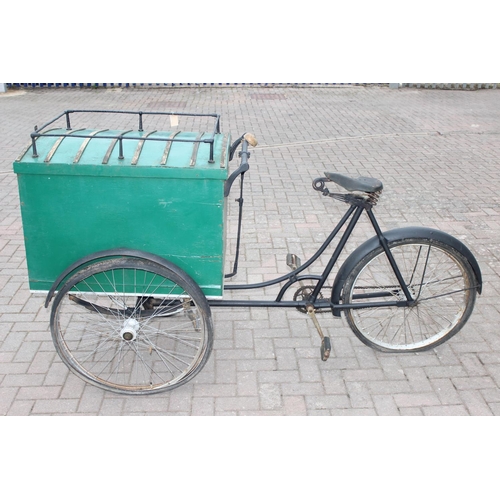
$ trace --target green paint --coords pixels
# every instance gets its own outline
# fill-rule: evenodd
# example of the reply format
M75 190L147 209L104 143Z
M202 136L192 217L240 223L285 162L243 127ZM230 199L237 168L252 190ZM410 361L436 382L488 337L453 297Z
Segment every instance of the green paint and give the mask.
M137 165L131 165L139 140L123 140L124 160L119 160L117 143L107 164L101 164L112 139L98 138L91 139L77 164L72 163L85 139L66 137L48 164L44 160L58 138L41 136L37 141L38 158L33 158L31 148L14 166L18 180L30 286L31 290L47 290L66 267L93 252L120 247L147 251L168 259L186 271L208 296L221 296L223 287L225 220L225 202L223 190L228 171L227 161L230 138L220 134L215 136L214 163L209 162L209 144L200 143L195 166L190 166L194 143L172 143L167 165L160 165L167 142L161 141L145 141ZM181 133L176 137L191 139L196 137L196 133ZM170 132L157 132L149 137L167 137ZM119 131L106 131L98 135L116 135ZM128 136L141 137L143 133L131 132ZM93 131L86 130L78 133L88 135Z

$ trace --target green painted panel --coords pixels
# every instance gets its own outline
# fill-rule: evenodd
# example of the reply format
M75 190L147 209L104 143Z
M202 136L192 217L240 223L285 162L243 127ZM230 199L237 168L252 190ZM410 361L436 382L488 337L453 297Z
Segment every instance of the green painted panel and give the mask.
M140 141L124 141L125 162L117 159L118 144L106 165L101 162L113 140L91 138L77 163L73 163L85 139L67 137L61 143L49 162L44 161L58 138L41 136L37 142L39 158L32 158L31 150L13 165L18 177L30 286L31 290L48 290L62 271L72 263L94 252L122 247L150 252L170 260L188 273L208 296L221 296L223 288L225 221L225 199L223 195L224 182L227 177L227 165L229 136L216 135L214 163L208 163L208 144L200 144L195 165L190 165L193 152L193 143L173 144L169 153L174 153L174 147L181 145L165 166L160 165L166 142L145 141L137 163L132 163ZM158 136L170 134L157 132Z

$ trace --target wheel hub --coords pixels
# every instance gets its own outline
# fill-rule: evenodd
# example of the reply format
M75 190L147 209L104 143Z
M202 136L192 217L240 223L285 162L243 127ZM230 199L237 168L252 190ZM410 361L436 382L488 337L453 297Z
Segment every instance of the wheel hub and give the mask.
M139 322L133 318L129 318L124 321L123 327L120 332L120 336L126 341L134 341L137 337L137 333L139 329Z

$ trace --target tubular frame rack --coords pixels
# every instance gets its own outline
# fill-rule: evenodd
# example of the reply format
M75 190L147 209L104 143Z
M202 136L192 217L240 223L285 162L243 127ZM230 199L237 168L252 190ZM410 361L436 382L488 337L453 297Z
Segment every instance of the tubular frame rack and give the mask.
M31 142L28 148L32 146L32 154L33 158L37 158L38 154L36 146L36 140L40 137L60 137L59 141L55 142L57 147L65 137L75 137L87 139L113 139L113 147L118 141L119 145L119 159L123 159L123 140L139 140L142 148L144 141L179 142L184 142L195 143L196 150L200 143L208 143L210 147L209 163L214 163L214 139L216 134L220 134L220 114L199 114L189 113L167 112L132 111L118 110L67 110L62 113L39 128L35 125L35 131L30 134ZM113 135L77 134L82 129L72 131L70 117L74 113L97 113L138 115L138 132L143 132L143 115L150 115L184 116L193 117L205 117L214 118L215 123L212 134L208 137L203 137L204 134L200 134L194 139L185 139L177 138L177 133L173 133L168 137L159 137L124 135L131 132L130 130ZM65 117L67 134L59 133L52 133L50 129L43 134L42 131L64 116ZM108 129L102 129L99 133L106 131Z

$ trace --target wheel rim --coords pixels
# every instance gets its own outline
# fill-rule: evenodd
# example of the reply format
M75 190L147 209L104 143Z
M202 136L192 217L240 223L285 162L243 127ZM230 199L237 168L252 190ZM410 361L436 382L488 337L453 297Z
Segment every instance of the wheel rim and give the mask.
M369 344L382 350L403 351L419 351L437 345L453 335L459 330L472 310L475 295L471 273L466 264L450 250L432 244L412 243L399 245L391 248L392 252L404 279L415 302L414 306L404 307L353 309L348 311L347 318L350 325L358 336ZM381 252L363 265L348 288L347 302L354 303L368 300L374 302L404 301L406 298L395 277L385 253ZM358 298L362 294L371 294L373 298Z
M52 320L54 341L61 357L74 372L96 385L115 392L152 393L175 387L187 381L199 371L206 360L211 332L209 314L203 302L183 280L160 266L124 259L119 262L108 261L94 266L89 270L78 274L57 296Z

